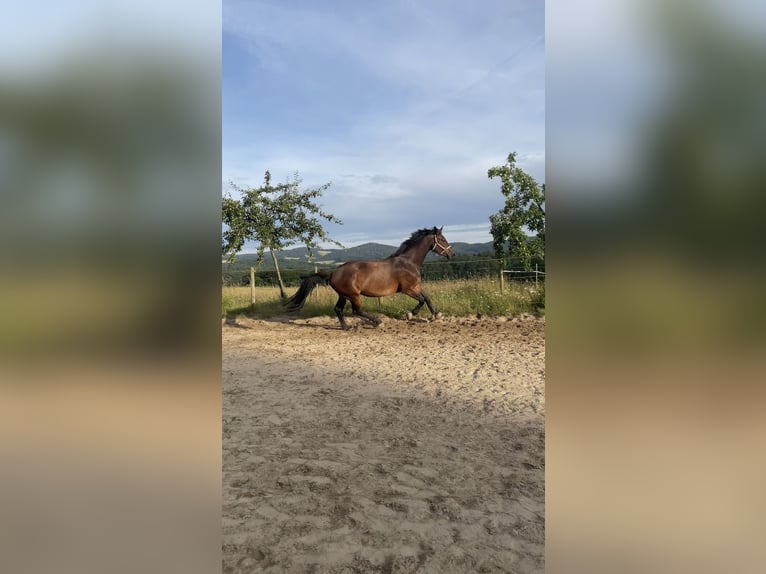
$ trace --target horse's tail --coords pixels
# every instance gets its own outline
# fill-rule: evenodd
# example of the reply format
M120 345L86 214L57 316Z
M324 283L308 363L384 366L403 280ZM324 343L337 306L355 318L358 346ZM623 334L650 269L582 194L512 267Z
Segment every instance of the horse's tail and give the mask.
M301 309L309 295L319 283L330 279L332 272L327 270L319 270L318 272L305 276L300 277L303 279L297 292L284 302L284 307L289 312L294 312Z

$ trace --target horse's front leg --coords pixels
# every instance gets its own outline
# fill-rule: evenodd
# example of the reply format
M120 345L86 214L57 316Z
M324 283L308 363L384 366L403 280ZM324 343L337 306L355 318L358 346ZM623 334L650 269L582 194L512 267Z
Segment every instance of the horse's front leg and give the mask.
M436 320L442 317L441 313L436 311L429 297L424 292L420 291L419 293L407 293L419 302L411 312L407 314L407 319L411 320L420 310L425 303L432 315L432 320Z
M432 316L431 319L433 320L437 320L442 318L442 314L436 311L429 297L424 293L421 294Z
M425 303L425 300L422 295L419 297L415 297L418 302L418 304L412 310L412 311L407 313L407 319L409 320L413 318L414 316L418 314L418 313Z

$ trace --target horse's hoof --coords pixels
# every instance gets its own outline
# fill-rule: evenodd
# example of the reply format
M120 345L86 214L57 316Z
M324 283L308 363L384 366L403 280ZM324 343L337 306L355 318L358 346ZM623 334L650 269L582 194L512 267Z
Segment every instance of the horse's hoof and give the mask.
M434 314L432 320L435 321L442 319L443 316L441 312L438 312Z
M411 321L414 317L415 316L411 313L413 312L407 312L405 316L405 318L407 321Z

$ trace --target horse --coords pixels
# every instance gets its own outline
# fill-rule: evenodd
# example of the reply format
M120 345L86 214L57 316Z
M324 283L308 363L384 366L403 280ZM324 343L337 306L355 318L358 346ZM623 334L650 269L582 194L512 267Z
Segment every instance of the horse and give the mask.
M381 324L379 319L361 310L361 296L374 297L382 297L401 292L415 299L418 303L407 316L408 320L418 313L425 303L434 319L441 317L434 308L429 298L423 291L421 284L421 269L426 256L430 250L451 260L456 254L442 233L443 228L421 229L412 233L410 238L404 241L395 253L381 260L347 262L332 270L324 270L302 277L302 282L297 292L283 303L288 312L295 312L302 308L308 296L319 283L325 281L340 295L334 308L342 330L350 329L343 317L343 311L347 301L351 301L353 314L367 320L375 326Z

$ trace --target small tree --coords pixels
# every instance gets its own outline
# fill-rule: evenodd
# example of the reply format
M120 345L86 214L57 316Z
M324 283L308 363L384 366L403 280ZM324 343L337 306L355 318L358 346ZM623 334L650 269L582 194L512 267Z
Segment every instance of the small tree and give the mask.
M340 243L328 237L319 220L321 218L333 223L343 224L338 218L321 210L314 202L331 184L327 183L319 187L302 191L299 188L302 182L297 172L283 184L272 186L270 172L266 170L263 185L258 188L241 188L230 182L231 187L242 195L238 201L229 195L222 200L222 219L227 228L222 235L222 253L232 262L247 240L257 241L258 266L262 263L264 253L267 248L274 263L282 298L286 296L275 252L291 245L303 243L312 257L312 248L318 247L318 241L329 242L342 247Z
M508 243L508 257L519 257L525 270L530 270L532 258L543 259L545 247L545 185L539 186L535 180L516 165L516 152L511 152L505 165L493 167L488 170L488 178L500 177L501 183L501 190L506 199L504 208L490 217L491 226L490 231L493 237L493 243L496 254L501 258L506 255L505 247Z

